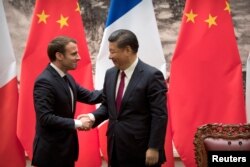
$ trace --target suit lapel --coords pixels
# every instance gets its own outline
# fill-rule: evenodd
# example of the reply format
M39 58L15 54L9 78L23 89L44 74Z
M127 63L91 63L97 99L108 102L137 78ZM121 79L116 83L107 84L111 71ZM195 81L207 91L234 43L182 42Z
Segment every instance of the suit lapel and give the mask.
M70 76L67 74L66 73L68 80L68 84L70 85L65 84L63 84L67 86L65 87L68 95L69 95L70 101L71 106L73 106L73 111L75 111L75 102L77 98L76 95L77 97L76 87L73 80L72 80L71 76ZM71 89L73 94L73 105L72 102L71 95L69 90L69 86L68 88L69 85Z
M130 82L129 82L123 97L122 100L121 107L121 111L120 109L121 113L123 111L122 108L126 105L127 101L132 94L133 90L134 92L135 87L139 82L143 76L142 74L143 70L143 63L139 60L137 65L134 71L130 80Z
M77 98L77 94L76 85L72 78L72 76L71 78L68 74L67 76L68 76L69 83L72 90L73 92L74 100L75 102Z
M64 80L53 67L49 65L47 69L51 72L54 77L62 86L67 94L70 96L70 93L68 89L67 84L66 85Z
M111 100L110 102L111 108L115 109L115 113L114 111L115 115L117 113L116 108L116 101L115 103L116 95L116 86L119 73L119 70L116 68L114 68L114 72L111 72L111 76L107 79L110 80L106 83L108 83L107 87L108 87L109 92L107 92L107 96L109 96Z
M56 80L61 84L64 89L64 90L67 95L68 96L70 105L72 105L71 102L71 97L70 92L68 86L65 82L63 78L58 74L54 68L49 65L48 64L48 68L47 69L51 72L55 79ZM70 80L70 79L69 80L70 84L72 85L72 84ZM72 88L73 92L75 91L73 90ZM70 78L69 76L68 79L69 78ZM74 94L76 93L72 93Z

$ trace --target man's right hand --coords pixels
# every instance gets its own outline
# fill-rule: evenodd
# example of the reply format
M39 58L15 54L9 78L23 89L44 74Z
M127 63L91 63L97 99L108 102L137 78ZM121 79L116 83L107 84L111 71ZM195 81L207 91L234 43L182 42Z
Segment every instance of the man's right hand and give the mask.
M86 130L84 131L89 130L91 129L94 122L91 120L88 114L82 114L78 116L77 119L79 119L82 123L82 127L78 128L80 130Z

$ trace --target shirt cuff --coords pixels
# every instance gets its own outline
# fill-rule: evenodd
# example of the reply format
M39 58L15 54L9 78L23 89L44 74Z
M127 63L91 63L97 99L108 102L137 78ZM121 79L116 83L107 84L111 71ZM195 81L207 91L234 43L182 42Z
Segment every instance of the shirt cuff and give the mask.
M74 119L75 125L75 127L76 129L82 127L83 125L81 121L80 120Z
M91 121L95 122L95 118L93 114L92 113L88 113L88 115Z

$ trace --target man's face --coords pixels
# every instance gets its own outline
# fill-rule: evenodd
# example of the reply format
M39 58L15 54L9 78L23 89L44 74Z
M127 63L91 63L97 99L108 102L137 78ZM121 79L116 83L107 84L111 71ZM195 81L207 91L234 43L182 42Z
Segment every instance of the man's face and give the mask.
M64 55L62 55L61 63L62 67L65 71L72 70L76 69L77 65L77 63L80 59L80 56L79 56L77 44L76 44L72 42L68 43L65 47L65 51Z
M109 53L110 51L109 59L111 59L116 67L121 70L125 70L129 65L129 55L128 48L122 48L122 49L117 47L117 43L115 42L110 42L109 45Z

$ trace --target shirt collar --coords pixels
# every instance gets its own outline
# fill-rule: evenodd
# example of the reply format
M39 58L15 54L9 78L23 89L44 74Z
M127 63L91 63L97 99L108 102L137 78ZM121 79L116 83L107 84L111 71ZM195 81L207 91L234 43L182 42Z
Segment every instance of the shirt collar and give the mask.
M58 73L61 77L65 77L63 76L67 75L54 64L51 62L50 64Z
M133 65L131 65L125 70L124 71L126 75L126 77L131 78L132 75L139 60L138 57L137 57L133 63L131 64Z

